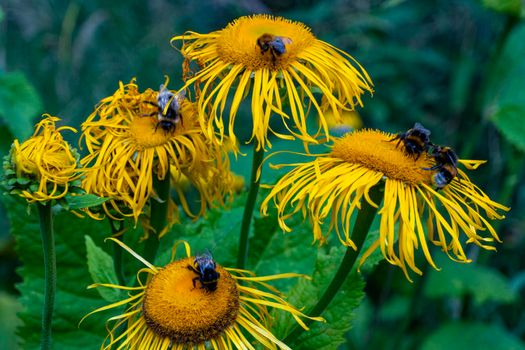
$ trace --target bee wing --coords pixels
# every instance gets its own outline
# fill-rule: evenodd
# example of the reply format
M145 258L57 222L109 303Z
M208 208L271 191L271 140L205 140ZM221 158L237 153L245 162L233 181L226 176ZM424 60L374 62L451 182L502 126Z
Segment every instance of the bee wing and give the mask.
M292 43L292 39L287 37L281 37L281 39L284 45L288 45Z
M179 104L179 106L186 97L186 91L184 90L182 90L178 92L175 96L176 99Z

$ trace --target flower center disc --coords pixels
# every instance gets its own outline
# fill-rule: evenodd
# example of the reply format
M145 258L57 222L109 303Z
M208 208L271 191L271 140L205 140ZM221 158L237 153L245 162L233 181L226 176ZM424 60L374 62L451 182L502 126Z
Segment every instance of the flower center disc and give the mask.
M280 17L276 17L265 15L250 16L242 17L229 24L227 27L220 31L217 40L217 56L221 58L223 62L235 64L239 64L248 69L253 71L264 68L274 69L279 68L285 69L291 64L296 61L298 55L315 42L315 37L311 34L310 29L303 24L298 22L294 22ZM270 53L261 54L261 50L257 45L257 39L266 33L275 36L279 36L290 40L290 43L286 45L286 52L274 61Z
M430 156L425 152L417 158L411 155L406 154L404 144L402 140L394 140L395 134L386 133L374 130L361 130L348 134L342 138L337 140L334 144L331 155L350 163L359 164L365 167L383 173L387 178L398 180L411 185L418 185L422 183L432 184L431 179L433 171L423 169L432 167L432 161Z
M173 342L181 344L194 344L201 343L216 337L228 327L235 322L239 307L239 295L235 281L225 269L218 265L216 269L220 274L216 290L211 292L203 288L199 280L195 279L195 288L192 280L199 276L187 267L193 265L194 258L190 257L171 263L157 273L148 284L145 293L143 306L144 316L149 327L157 334L170 338Z
M170 141L172 134L163 130L163 129L157 126L157 115L153 117L135 117L129 127L129 133L136 146L139 148L151 148L163 145Z

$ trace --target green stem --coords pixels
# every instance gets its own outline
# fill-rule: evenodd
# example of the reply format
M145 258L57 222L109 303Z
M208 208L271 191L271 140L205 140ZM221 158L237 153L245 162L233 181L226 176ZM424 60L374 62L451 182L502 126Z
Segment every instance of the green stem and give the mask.
M170 182L169 169L164 179L160 180L154 173L153 187L157 197L150 200L151 205L150 224L153 229L145 243L144 257L148 262L154 263L159 245L159 235L165 228L167 224L167 215L170 190Z
M353 269L356 261L376 214L378 208L372 206L365 200L363 200L355 222L351 237L357 248L356 250L348 247L337 271L329 285L317 303L311 311L307 313L309 316L316 317L321 315L333 299L345 281L348 275ZM371 200L375 203L379 205L381 202L383 194L382 191L383 185L376 185L370 189L369 194ZM284 343L291 343L300 336L304 329L297 325L284 340ZM307 319L303 321L308 326L313 320Z
M252 164L250 187L244 211L240 234L237 267L241 269L244 269L246 265L248 254L249 242L248 238L254 209L260 184L260 175L257 179L257 171L261 166L264 156L264 149L261 147L257 150L258 145L255 141L254 145Z
M42 330L41 349L46 350L51 349L52 339L52 319L54 307L56 288L56 258L52 216L51 211L51 202L49 201L45 204L38 203L38 206L43 249L45 273L45 285L44 302L42 314Z
M113 258L114 268L117 278L120 285L126 285L125 281L125 277L123 265L123 255L122 253L123 249L117 243L113 242ZM116 221L110 218L109 217L109 221L111 228L113 237L117 236L117 235L123 231L124 221ZM123 240L123 236L119 239Z

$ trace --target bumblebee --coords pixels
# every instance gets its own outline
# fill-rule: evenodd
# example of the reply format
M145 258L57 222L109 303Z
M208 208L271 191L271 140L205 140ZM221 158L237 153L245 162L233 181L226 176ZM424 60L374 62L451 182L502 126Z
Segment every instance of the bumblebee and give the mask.
M197 255L194 260L194 266L188 265L187 268L197 274L198 276L192 279L194 289L196 286L197 279L201 284L201 288L204 288L206 291L211 292L215 291L217 288L217 284L220 277L220 273L216 271L216 264L213 259L211 253L207 252L201 255Z
M432 144L430 141L430 136L431 132L427 129L423 127L420 123L415 123L414 127L410 129L404 133L400 133L390 140L391 141L397 140L396 148L400 142L403 142L405 149L406 154L415 157L416 160L424 153L428 152L429 149Z
M434 159L436 164L429 168L422 168L428 170L437 170L432 177L432 181L434 185L438 190L443 188L451 182L457 175L457 163L458 159L457 155L450 147L440 146L434 146L432 150L431 155Z
M155 103L148 101L145 102L158 108L156 111L144 116L153 116L157 113L158 121L155 127L155 132L159 126L164 132L169 133L174 131L178 123L182 123L182 116L180 112L180 108L185 96L184 90L177 94L175 94L169 90L161 83L157 99L157 103Z
M292 41L290 38L273 35L266 33L262 35L257 39L257 45L260 49L262 55L269 51L272 57L272 62L275 63L276 59L280 56L286 53L286 45L290 44Z

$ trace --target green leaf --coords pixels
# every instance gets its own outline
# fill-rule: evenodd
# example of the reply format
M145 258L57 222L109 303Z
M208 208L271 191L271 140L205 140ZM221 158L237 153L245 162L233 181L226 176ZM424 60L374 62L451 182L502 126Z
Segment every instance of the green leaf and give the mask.
M516 291L512 289L508 280L498 271L490 268L473 264L460 264L445 258L436 258L436 263L443 270L439 271L433 270L429 272L428 280L426 284L425 295L430 298L451 297L460 297L466 295L471 295L476 303L480 305L488 301L493 301L501 303L511 303L517 299Z
M74 210L83 208L87 208L100 205L111 198L106 198L97 196L92 194L84 194L82 195L66 195L66 201L68 205L68 210Z
M234 266L237 260L238 239L242 217L244 201L244 196L239 196L231 205L229 209L219 208L214 208L209 210L204 218L201 218L196 221L185 220L181 223L173 226L160 243L160 251L164 253L159 254L155 261L157 265L162 266L168 263L171 256L171 250L173 243L179 240L185 240L191 243L192 254L202 253L206 250L210 250L213 256L218 263L224 266ZM182 258L182 250L180 250L177 256Z
M507 140L521 150L525 152L525 123L522 122L525 120L525 104L523 105L506 105L497 110L492 114L491 119L500 132L507 138Z
M525 5L523 5L522 0L482 0L482 2L485 7L495 11L509 14L515 16L519 16L523 17L525 15L524 10Z
M525 23L514 28L509 36L499 57L496 62L489 80L485 96L485 106L484 110L486 115L496 126L507 139L511 143L523 151L525 151L525 126L523 122L525 115L525 94L521 93L523 89L523 76L525 76L525 60L521 59L525 56Z
M254 231L252 239L250 240L249 261L249 266L254 266L258 263L267 247L268 247L270 243L272 238L277 232L281 232L278 224L276 214L274 210L272 214L266 217L255 217L253 221L253 231Z
M423 350L439 350L443 349L452 350L462 350L466 349L487 350L501 349L510 350L521 350L525 349L525 345L520 340L520 339L499 326L479 323L453 322L444 325L429 336L424 342L421 348Z
M103 314L92 315L79 326L81 318L97 308L107 304L95 290L88 290L87 286L92 283L86 260L86 247L83 236L89 234L95 242L102 242L104 234L109 234L102 223L86 219L80 219L65 211L54 216L54 224L57 266L57 289L55 307L53 318L53 349L75 350L99 348L106 334L105 325L108 316ZM24 349L40 349L41 314L43 305L44 275L42 249L37 210L32 210L30 216L26 211L27 205L25 201L16 201L12 198L3 196L4 206L9 208L8 214L13 234L16 240L16 250L22 266L17 270L23 281L16 286L21 294L19 301L24 309L19 315L23 323L17 332Z
M344 336L350 328L355 317L354 311L359 305L364 295L364 283L360 274L354 269L349 275L343 285L322 316L326 319L327 323L316 322L312 323L309 331L304 333L292 343L287 345L294 349L320 349L324 350L335 349L346 341ZM304 307L310 308L316 303L328 284L337 269L345 250L343 246L335 246L327 252L322 249L318 250L317 259L312 281L300 280L290 293L288 298L292 304L299 308ZM295 322L287 315L278 316L274 332L282 337L288 334Z
M86 235L85 240L87 255L87 261L89 272L92 278L95 283L112 284L119 284L114 267L112 257L94 243L91 237ZM115 302L124 299L125 296L120 289L98 288L96 289L103 298L109 302Z
M8 128L15 137L21 140L25 139L32 133L33 125L33 119L42 111L42 102L37 92L27 79L23 73L19 72L8 73L0 74L0 117L2 117Z

